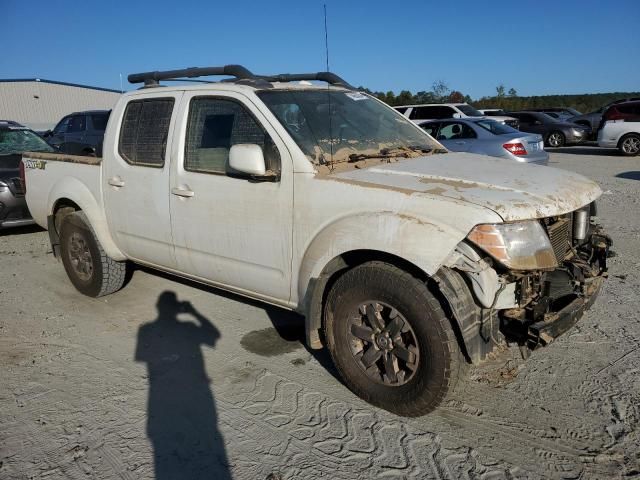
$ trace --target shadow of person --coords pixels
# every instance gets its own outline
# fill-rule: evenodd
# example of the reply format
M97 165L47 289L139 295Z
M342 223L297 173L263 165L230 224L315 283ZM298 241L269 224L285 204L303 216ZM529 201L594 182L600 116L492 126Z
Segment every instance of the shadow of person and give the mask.
M179 302L174 292L164 291L157 301L158 316L156 320L140 327L138 334L135 361L147 363L149 384L147 423L147 434L153 446L154 454L155 478L159 480L192 479L230 479L223 438L217 428L217 416L214 399L206 372L200 345L214 346L220 335L218 330L188 302ZM181 321L180 317L186 320L190 317L196 321L198 325L190 321Z

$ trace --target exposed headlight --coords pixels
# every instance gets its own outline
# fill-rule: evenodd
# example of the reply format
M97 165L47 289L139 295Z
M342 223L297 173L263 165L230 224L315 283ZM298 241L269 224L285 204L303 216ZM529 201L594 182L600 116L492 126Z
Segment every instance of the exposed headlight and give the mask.
M573 128L572 131L573 134L577 136L580 136L585 134L585 130L579 129L577 129Z
M484 224L478 225L466 236L469 240L506 267L516 270L526 270L555 268L558 264L548 236L539 221L525 221L523 222L492 224Z

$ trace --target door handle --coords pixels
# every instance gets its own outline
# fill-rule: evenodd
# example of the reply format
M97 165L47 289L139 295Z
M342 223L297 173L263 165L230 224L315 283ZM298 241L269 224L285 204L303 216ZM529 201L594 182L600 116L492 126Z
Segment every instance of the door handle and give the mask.
M172 188L171 191L172 194L177 196L189 198L194 196L194 192L190 190L181 188Z
M115 176L108 179L108 184L112 186L117 187L119 188L124 186L126 184L125 183L119 176Z
M458 145L463 145L467 143L463 141L462 141L456 141L455 143Z

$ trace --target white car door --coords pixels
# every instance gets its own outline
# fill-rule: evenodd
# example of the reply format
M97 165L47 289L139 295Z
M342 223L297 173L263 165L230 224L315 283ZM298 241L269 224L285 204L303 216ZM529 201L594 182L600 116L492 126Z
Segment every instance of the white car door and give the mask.
M174 152L175 161L171 172L170 187L170 205L172 226L178 269L185 274L281 303L289 300L291 279L293 178L291 157L284 143L259 110L249 99L241 94L222 90L218 93L186 92L181 103ZM228 168L229 150L234 144L259 144L263 150L268 169L280 173L278 180L265 181L240 175Z
M169 178L172 159L168 153L171 149L172 130L175 123L177 109L182 92L165 93L159 89L154 92L138 96L112 113L120 127L107 132L116 138L105 139L104 145L110 145L110 150L104 152L103 192L110 230L121 250L130 258L141 262L172 269L176 267L171 229L169 199Z

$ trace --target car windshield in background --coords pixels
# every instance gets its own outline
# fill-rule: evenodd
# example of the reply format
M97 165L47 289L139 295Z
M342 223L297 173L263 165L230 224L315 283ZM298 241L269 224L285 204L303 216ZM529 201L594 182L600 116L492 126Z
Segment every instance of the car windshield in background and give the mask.
M40 137L32 131L24 129L0 129L0 155L6 155L19 154L30 151L47 152L55 152L55 150L50 146Z
M109 114L93 114L95 115L91 115L92 123L95 130L106 130L106 126L109 118Z
M475 121L476 124L486 130L496 135L517 133L519 131L505 124L492 120L484 119Z
M540 112L539 114L541 118L539 119L545 123L556 123L560 122L560 119L552 116L546 113L544 113Z
M475 117L478 116L484 116L481 112L474 108L469 105L457 105L456 107L466 115Z
M314 163L318 165L353 161L365 158L386 158L392 156L418 156L441 147L430 137L419 129L402 115L369 96L359 92L338 90L298 90L276 91L260 91L258 95L283 125L307 157Z

